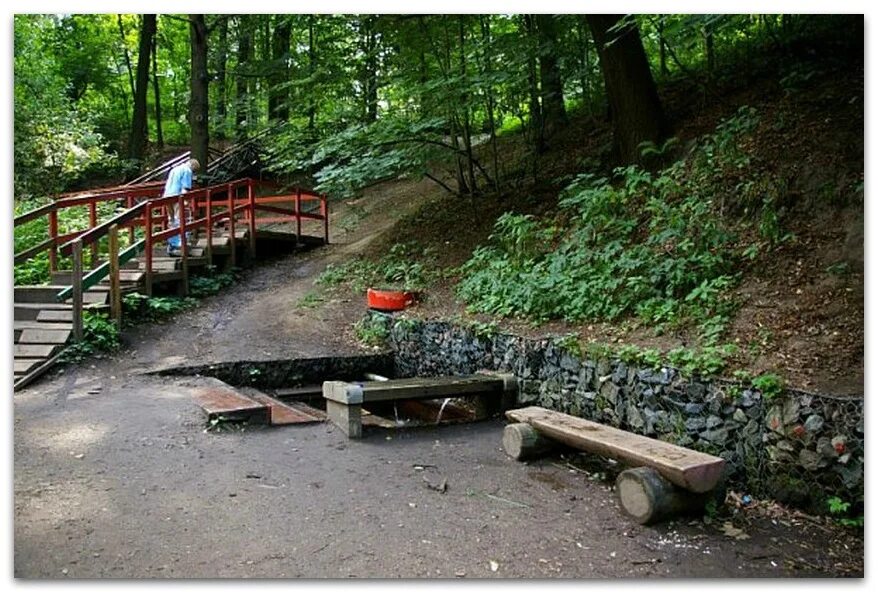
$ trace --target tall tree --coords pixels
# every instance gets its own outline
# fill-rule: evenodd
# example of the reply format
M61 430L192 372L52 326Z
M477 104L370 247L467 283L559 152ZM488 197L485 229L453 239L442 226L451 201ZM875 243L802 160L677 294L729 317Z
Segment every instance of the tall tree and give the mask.
M623 15L588 15L587 19L597 46L614 128L614 151L620 161L627 163L637 162L641 159L639 146L646 141L657 142L667 134L668 128L636 23Z
M207 63L208 52L207 29L203 14L189 14L190 28L191 63L190 86L191 90L190 109L191 143L190 148L192 156L200 161L202 167L206 170L208 159L209 131L208 126L208 83L209 85Z
M163 148L164 144L164 139L162 125L161 96L158 72L158 57L157 53L158 37L157 33L153 35L152 52L153 82L154 98L156 131L156 144L159 149Z
M290 115L288 91L286 84L289 79L289 67L291 40L291 23L289 15L275 15L274 29L272 33L272 61L269 78L269 100L268 105L270 121L287 121Z
M227 95L226 75L228 56L228 18L222 18L217 22L218 32L217 44L215 55L216 62L214 67L217 87L216 113L215 128L217 132L217 136L224 139L226 137Z
M141 25L134 99L134 107L129 145L129 155L132 160L139 162L143 160L147 139L147 95L149 84L150 61L156 29L156 14L143 14L141 20Z
M253 53L253 41L251 15L239 15L238 20L237 40L238 44L236 78L236 138L241 139L246 137L251 123L251 99L250 70Z
M566 113L563 95L563 84L558 63L558 48L555 15L547 14L540 14L535 16L539 45L540 95L542 113L543 117L542 122L548 135L561 128L566 121Z

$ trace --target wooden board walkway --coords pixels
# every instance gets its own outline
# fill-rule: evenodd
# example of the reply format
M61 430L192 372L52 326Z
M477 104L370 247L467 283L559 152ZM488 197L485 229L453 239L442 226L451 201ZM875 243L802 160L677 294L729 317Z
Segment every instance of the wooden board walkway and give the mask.
M193 393L193 398L202 409L209 420L221 419L244 420L278 426L321 422L325 420L325 414L304 404L287 404L255 389L248 387L238 389L218 379L209 379L210 384L196 389Z

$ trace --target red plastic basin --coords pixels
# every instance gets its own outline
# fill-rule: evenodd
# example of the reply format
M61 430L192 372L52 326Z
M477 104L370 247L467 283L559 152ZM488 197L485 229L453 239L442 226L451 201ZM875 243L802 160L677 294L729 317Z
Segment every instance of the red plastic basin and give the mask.
M405 291L374 289L370 288L367 291L367 306L372 309L384 311L397 311L402 310L415 302L416 296L414 292Z

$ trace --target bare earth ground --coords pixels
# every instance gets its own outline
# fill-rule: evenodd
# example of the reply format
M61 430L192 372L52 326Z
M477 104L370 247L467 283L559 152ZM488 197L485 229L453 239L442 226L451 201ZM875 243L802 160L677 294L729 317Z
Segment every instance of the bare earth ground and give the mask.
M525 465L507 458L500 447L502 421L430 428L370 432L362 441L351 441L328 424L206 433L203 415L189 395L199 380L142 376L142 370L175 364L320 355L356 350L348 326L362 314L362 303L330 302L318 308L295 308L325 264L361 250L386 228L369 215L357 230L330 247L270 262L247 273L245 281L163 326L140 326L126 334L127 347L115 357L67 368L14 395L14 575L19 578L405 577L544 578L844 576L863 574L863 538L838 527L763 503L730 519L741 532L687 520L645 528L623 517L608 486L557 457ZM427 487L446 479L446 494ZM432 197L427 187L413 187L424 199ZM391 209L377 201L369 206L387 213ZM335 215L350 215L355 203Z

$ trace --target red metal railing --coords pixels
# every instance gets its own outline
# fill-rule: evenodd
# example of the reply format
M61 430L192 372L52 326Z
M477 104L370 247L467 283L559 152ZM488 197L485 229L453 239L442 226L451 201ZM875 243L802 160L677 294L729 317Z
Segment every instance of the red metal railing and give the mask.
M49 249L50 271L58 270L58 256L71 256L76 252L75 245L91 247L93 272L84 277L81 271L82 260L73 263L80 266L80 278L87 277L90 285L106 276L101 274L108 263L98 264L98 241L109 235L111 227L115 231L128 228L130 245L136 245L136 230L141 229L143 249L145 253L145 289L148 294L152 292L154 246L177 234L181 236L181 262L184 292L188 292L188 263L190 247L187 243L187 232L204 230L207 237L206 254L208 261L212 261L213 237L217 227L228 229L230 263L236 263L236 229L240 222L247 226L249 240L247 247L251 255L255 255L257 228L270 224L296 224L296 239L302 238L302 221L322 221L324 242L329 243L328 207L326 196L296 189L295 193L271 194L279 188L273 183L246 178L228 183L193 190L183 195L161 197L163 184L155 183L69 195L15 218L14 227L48 215L49 237L40 244L15 255L15 263L19 263ZM88 208L88 228L59 234L58 212L67 208ZM98 204L115 200L125 210L100 223L98 219ZM180 228L169 228L170 207L176 205L180 213ZM259 211L271 216L258 216ZM257 195L261 190L269 195Z

